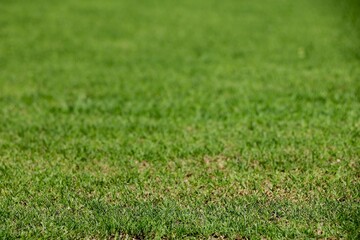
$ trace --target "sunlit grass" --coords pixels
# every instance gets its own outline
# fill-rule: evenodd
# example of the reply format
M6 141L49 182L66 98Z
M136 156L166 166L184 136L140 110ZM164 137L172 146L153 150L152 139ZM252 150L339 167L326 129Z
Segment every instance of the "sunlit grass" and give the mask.
M219 1L209 0L161 1L109 1L37 1L5 0L0 5L0 237L5 239L18 238L132 238L141 239L164 238L168 239L201 238L259 239L296 238L342 238L355 239L359 237L360 75L359 21L356 1L344 1L336 5L330 0Z

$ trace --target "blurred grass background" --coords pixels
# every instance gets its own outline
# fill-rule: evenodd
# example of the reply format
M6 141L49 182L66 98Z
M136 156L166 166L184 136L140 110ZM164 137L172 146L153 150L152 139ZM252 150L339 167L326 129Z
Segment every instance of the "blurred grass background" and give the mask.
M197 238L342 238L355 239L359 237L359 207L360 67L358 1L307 0L301 1L276 0L242 1L191 0L111 1L44 1L2 0L0 6L0 234L3 239L18 238Z

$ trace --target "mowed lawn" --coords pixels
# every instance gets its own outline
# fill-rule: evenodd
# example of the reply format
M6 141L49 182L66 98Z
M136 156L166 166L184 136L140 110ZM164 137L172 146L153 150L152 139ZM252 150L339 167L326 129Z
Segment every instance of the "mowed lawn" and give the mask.
M359 3L355 0L222 0L103 0L0 0L0 238L86 239L250 239L309 238L358 239L360 235L360 44Z

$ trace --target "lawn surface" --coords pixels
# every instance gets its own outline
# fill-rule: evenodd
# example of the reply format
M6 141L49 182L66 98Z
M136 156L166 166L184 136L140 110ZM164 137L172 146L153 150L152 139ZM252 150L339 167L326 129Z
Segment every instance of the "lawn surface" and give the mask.
M360 64L359 5L357 1L309 0L180 0L105 0L53 0L0 0L0 238L89 238L94 239L129 238L206 239L211 238L250 239L307 238L336 238L355 239L360 237L360 166Z

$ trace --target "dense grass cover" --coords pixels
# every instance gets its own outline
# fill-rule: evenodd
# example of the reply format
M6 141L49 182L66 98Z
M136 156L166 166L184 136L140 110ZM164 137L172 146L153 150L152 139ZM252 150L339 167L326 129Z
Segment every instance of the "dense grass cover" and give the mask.
M360 82L359 6L357 1L308 0L222 0L148 0L144 1L126 0L53 0L1 0L0 5L0 237L5 239L18 238L164 238L171 239L195 238L266 239L287 238L359 238L360 198L359 194Z

